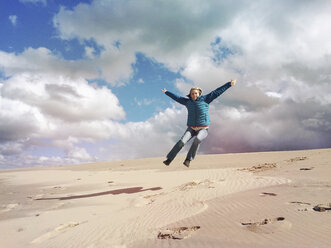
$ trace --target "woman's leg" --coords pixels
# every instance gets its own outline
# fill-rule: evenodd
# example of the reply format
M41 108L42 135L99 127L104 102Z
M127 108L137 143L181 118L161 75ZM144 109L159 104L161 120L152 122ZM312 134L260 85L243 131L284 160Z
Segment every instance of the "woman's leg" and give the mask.
M192 129L188 128L185 132L183 136L181 138L174 146L170 152L169 152L167 156L167 160L168 164L175 158L178 153L184 146L193 136L194 134Z
M190 161L194 159L199 148L200 144L202 141L202 140L206 138L208 134L208 129L203 129L199 131L191 146L191 147L187 155L185 163L187 160Z

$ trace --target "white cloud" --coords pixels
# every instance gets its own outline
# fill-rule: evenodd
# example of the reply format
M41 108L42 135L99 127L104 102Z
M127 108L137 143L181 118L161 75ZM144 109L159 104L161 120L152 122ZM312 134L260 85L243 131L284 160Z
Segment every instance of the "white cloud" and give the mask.
M280 98L283 96L279 93L270 91L265 93L267 94L266 95L270 97L276 98Z
M99 57L94 60L95 65L102 70L102 77L108 81L113 86L115 85L120 86L126 84L130 78L131 73L132 74L133 70L131 66L135 61L135 55L134 51L130 50L121 52L116 48L111 47L107 49L101 53Z
M187 110L183 108L177 109L179 108L167 108L166 110L143 122L129 122L123 125L118 126L118 131L116 136L114 136L115 142L108 145L105 152L99 155L107 159L125 159L146 157L165 156L169 151L177 140L185 130L186 118L185 114Z
M190 90L194 85L192 85L192 84L185 81L184 79L180 78L181 79L176 79L176 87L183 95L187 95L188 94Z
M19 154L23 152L24 147L23 145L26 140L15 139L14 141L10 141L0 144L0 152L1 156L5 161L4 157L5 156L15 155ZM4 130L1 130L1 134L3 131ZM2 139L4 138L2 137L1 137ZM3 154L4 156L2 156Z
M194 82L195 85L201 87L204 91L209 91L213 90L219 86L232 79L240 77L240 74L233 70L236 68L231 67L231 65L226 64L218 65L213 62L209 56L203 56L192 56L187 60L186 65L182 73L186 78Z
M134 101L138 106L147 106L153 103L154 101L155 103L155 99L150 99L144 98L140 100L138 100L135 96Z
M37 49L28 48L18 55L14 53L9 53L0 51L0 68L2 68L6 76L10 76L23 73L51 75L58 76L58 75L75 79L80 78L92 79L98 77L98 72L96 67L89 61L79 60L81 61L70 61L62 59L54 55L50 50L46 48L41 47Z
M143 84L144 82L145 81L141 78L139 78L137 82L140 84Z
M329 22L330 5L328 1L323 1L304 3L297 1L288 2L280 0L270 9L270 2L251 3L247 1L241 1L234 3L218 1L200 1L193 4L189 1L167 1L167 3L155 1L128 1L124 2L104 1L100 0L87 4L80 4L72 10L62 8L54 19L54 24L59 31L61 38L66 39L76 38L83 39L95 39L97 43L105 47L99 59L95 61L102 70L104 78L115 85L117 80L122 84L128 80L132 72L131 64L135 62L135 52L142 52L158 61L163 63L173 70L184 69L182 74L198 84L210 90L220 83L228 80L233 77L240 77L245 83L250 84L268 79L272 84L294 73L302 76L313 73L318 76L317 68L326 71L330 64L329 59L325 55L330 54L331 31L328 26L319 24ZM211 58L212 54L210 45L217 37L221 37L221 43L226 48L231 49L234 53L224 60L220 64L212 63ZM271 87L269 83L266 87Z
M8 154L17 154L28 161L40 162L38 157L27 155L22 152L33 145L32 139L50 139L52 145L64 151L65 157L49 156L48 163L90 160L98 158L117 159L165 155L185 130L186 110L175 103L175 107L164 110L144 122L123 122L125 114L116 97L109 89L90 85L85 80L102 77L113 86L127 84L133 73L132 65L135 61L137 51L142 53L185 77L177 80L175 86L185 96L191 86L198 85L207 93L233 78L237 78L237 85L213 102L210 108L212 124L207 138L201 148L201 152L210 153L330 147L331 63L331 39L330 20L331 5L329 1L234 1L184 1L116 1L96 0L88 4L79 4L73 9L62 8L52 21L61 39L93 40L104 48L98 56L93 56L95 52L92 47L86 47L85 52L87 60L69 61L59 58L46 48L27 49L21 54L0 52L0 67L8 78L1 83L1 111L0 115L1 161L7 160ZM89 153L89 148L83 147L82 142L89 142L101 147L98 156ZM138 104L150 104L148 99L135 99ZM22 125L22 119L29 120L26 125Z
M69 122L111 119L116 120L120 120L124 118L125 114L117 99L107 87L95 88L90 85L83 79L78 79L74 80L65 78L61 76L55 77L53 75L49 76L22 74L9 78L2 87L2 97L16 103L22 103L33 109L37 109L43 116Z
M331 137L328 126L331 119L331 113L328 107L322 107L318 104L312 102L303 104L304 105L293 102L285 102L281 105L276 105L271 108L256 112L249 112L241 109L237 115L235 110L227 107L221 109L215 108L211 111L211 117L214 124L210 129L210 134L208 138L202 146L202 152L213 153L262 151L279 150L308 149L314 147L329 147L329 141ZM320 114L311 117L311 114L315 112Z
M87 57L93 59L95 57L94 52L95 54L95 49L92 47L86 46L85 49L85 53Z
M125 113L118 100L111 90L105 87L96 87L89 84L83 79L76 79L66 78L62 76L48 75L43 75L23 73L24 74L17 74L3 81L0 85L0 152L7 162L2 162L7 166L12 156L23 158L28 157L28 160L35 161L39 166L38 158L34 156L30 157L27 151L31 151L46 144L38 143L38 140L50 140L46 146L55 147L63 151L64 156L61 163L90 161L95 159L94 155L89 154L87 150L81 146L81 142L92 142L102 139L107 139L116 134L114 121L119 121L125 119ZM50 158L41 160L46 163L61 162L57 157L55 160Z
M14 27L15 25L16 27L17 21L17 16L15 15L10 15L8 18Z
M83 39L95 39L97 43L105 47L105 51L102 53L99 65L103 70L105 78L111 82L128 78L131 72L131 65L134 61L136 52L142 52L175 70L179 69L185 63L186 59L194 53L199 53L209 47L210 42L216 37L218 28L226 25L231 18L230 13L235 14L240 4L232 5L215 1L199 1L193 4L189 1L170 1L164 2L152 1L128 1L124 2L116 1L101 1L94 1L90 4L79 4L72 10L62 8L54 18L54 25L59 31L61 38L66 39L78 38ZM121 46L114 46L119 42Z

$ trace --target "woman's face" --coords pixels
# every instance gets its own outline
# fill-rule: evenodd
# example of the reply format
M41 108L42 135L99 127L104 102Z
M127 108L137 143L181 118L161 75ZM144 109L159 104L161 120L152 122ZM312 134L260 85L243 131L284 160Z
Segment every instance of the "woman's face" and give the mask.
M198 90L192 90L190 94L190 96L194 101L199 97L200 93Z

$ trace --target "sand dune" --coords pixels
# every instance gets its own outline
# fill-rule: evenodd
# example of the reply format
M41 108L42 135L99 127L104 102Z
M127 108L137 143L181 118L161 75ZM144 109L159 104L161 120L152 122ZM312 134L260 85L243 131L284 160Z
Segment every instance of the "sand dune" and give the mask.
M331 239L329 232L331 225L331 169L330 165L331 149L297 151L215 155L199 155L189 169L182 165L182 158L177 158L171 166L165 168L161 158L141 159L115 162L16 170L0 171L1 196L0 201L0 247L177 247L330 247Z

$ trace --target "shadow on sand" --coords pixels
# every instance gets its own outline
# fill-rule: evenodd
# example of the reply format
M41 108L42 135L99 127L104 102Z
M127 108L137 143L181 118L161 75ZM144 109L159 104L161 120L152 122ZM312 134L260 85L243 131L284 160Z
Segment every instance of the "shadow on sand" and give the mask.
M63 197L43 198L39 198L34 200L68 200L84 198L94 197L106 195L111 195L126 194L130 194L137 193L150 190L153 191L159 190L163 189L160 187L156 187L143 189L143 187L133 187L129 188L126 188L108 191L95 193L90 194L78 195Z

